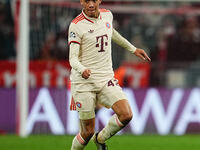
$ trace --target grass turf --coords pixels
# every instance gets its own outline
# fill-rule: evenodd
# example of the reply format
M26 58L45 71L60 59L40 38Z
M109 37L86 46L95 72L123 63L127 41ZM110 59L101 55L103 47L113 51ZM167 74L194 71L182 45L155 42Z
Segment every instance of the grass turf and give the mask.
M109 149L110 150L199 150L200 148L200 135L190 135L178 136L170 135L166 136L152 135L142 135L138 136L128 135L121 135L119 136L115 136L112 138L107 142ZM67 136L69 135L64 136L42 135L32 135L27 138L20 138L14 135L2 135L4 136L0 136L0 150L70 150L72 139L73 141L73 136ZM94 143L90 142L85 149L86 150L96 150Z

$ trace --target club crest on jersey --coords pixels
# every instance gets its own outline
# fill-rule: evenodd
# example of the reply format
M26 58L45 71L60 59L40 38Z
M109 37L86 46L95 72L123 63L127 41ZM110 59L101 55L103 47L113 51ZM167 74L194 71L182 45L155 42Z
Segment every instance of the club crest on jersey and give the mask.
M90 29L90 30L87 32L92 33L95 31Z
M76 34L74 32L70 32L70 37L72 38L76 38Z
M82 107L82 104L80 102L76 102L76 106L80 108Z
M109 29L111 26L107 21L106 23L106 27Z

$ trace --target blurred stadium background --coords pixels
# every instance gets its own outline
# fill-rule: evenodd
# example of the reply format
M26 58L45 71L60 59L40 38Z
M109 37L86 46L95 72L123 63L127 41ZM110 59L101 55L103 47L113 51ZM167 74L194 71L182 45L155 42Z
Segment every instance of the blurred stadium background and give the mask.
M134 115L133 119L130 124L119 133L119 136L115 137L109 141L110 149L116 150L123 149L130 150L134 149L141 150L189 150L187 149L196 150L200 147L200 45L200 0L194 0L103 0L101 7L112 10L114 17L114 27L125 37L137 47L145 49L152 60L151 64L139 60L128 52L114 44L112 49L113 65L116 77L123 88L129 99ZM29 50L29 75L28 114L25 131L29 136L24 139L18 137L21 124L19 120L20 117L18 112L21 107L17 107L16 79L18 50L16 45L19 38L19 15L20 1L16 0L0 0L0 150L33 150L69 149L73 136L78 132L79 126L77 117L77 113L69 110L70 96L70 83L69 79L70 67L68 60L69 52L67 37L68 27L72 19L80 13L81 7L78 0L30 0L29 7ZM107 122L113 111L102 108L97 112L96 125L96 130L100 130ZM90 143L86 149L96 149Z

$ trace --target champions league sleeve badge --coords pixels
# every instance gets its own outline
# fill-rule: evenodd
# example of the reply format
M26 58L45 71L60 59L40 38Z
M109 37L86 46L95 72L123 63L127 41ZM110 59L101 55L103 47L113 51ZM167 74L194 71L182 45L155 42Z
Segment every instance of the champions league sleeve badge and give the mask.
M70 38L76 38L76 34L74 32L70 32Z

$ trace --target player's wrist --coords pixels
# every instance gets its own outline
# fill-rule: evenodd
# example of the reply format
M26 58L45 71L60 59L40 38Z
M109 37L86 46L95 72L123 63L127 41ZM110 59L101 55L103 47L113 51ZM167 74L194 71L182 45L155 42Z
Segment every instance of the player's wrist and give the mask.
M82 76L83 72L88 68L84 67L81 67L80 71L79 71L81 74Z
M131 45L128 50L132 53L134 54L137 49L135 46Z

